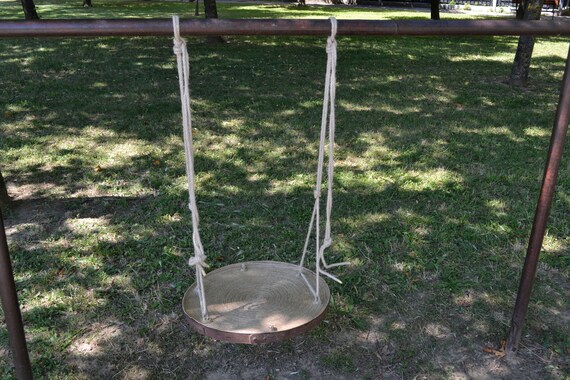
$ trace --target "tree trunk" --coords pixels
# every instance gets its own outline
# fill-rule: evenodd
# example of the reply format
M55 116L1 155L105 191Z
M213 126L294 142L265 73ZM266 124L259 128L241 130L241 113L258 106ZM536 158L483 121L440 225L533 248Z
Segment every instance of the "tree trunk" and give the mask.
M10 199L8 195L7 188L3 177L1 171L0 172L0 207L3 207L7 206L10 201Z
M524 36L520 36L514 61L510 76L509 83L516 86L526 86L528 79L531 61L535 40L535 36L522 35ZM522 10L517 10L517 18L528 20L538 20L540 17L544 0L526 0L521 4Z
M216 1L214 0L204 0L204 5L205 17L208 18L218 18Z
M440 4L440 0L431 0L431 19L434 20L440 20L440 10L439 12Z
M525 5L526 1L519 1L516 8L516 18L522 20L524 16Z
M199 16L199 0L196 0L195 9L195 16Z
M213 18L218 19L216 0L204 0L203 2L204 6L204 10L205 16L206 19ZM223 43L224 41L221 36L208 36L207 38L207 42L210 43Z
M83 6L86 7L90 7L94 6L92 4L92 0L83 0Z
M21 0L22 5L23 7L24 15L26 20L38 20L39 16L36 11L35 5L33 1L34 0Z

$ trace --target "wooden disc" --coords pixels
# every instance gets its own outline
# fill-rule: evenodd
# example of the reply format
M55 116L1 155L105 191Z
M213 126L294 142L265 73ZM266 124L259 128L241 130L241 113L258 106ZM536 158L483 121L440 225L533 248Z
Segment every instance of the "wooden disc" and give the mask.
M252 344L273 342L294 337L312 329L325 317L330 297L330 291L324 280L320 278L320 302L316 303L312 294L300 273L302 272L314 288L316 278L314 273L297 265L271 261L255 261L229 265L210 272L204 278L204 284L209 320L203 322L195 282L185 293L182 306L190 325L200 333L218 340L234 343L245 343Z

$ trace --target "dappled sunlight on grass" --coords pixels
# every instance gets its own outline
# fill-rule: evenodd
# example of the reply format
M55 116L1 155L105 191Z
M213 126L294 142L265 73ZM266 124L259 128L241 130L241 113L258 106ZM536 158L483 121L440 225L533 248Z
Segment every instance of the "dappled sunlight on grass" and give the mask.
M547 129L536 127L531 127L529 128L525 128L524 130L524 134L531 137L540 137L545 138L550 137L551 132Z
M463 182L462 177L444 168L436 168L436 169L420 171L409 170L402 174L398 181L402 190L410 190L419 192L431 190L446 189L451 185L455 188L461 187L461 183Z
M495 359L483 356L482 347L504 337L523 259L550 134L567 41L539 39L530 90L518 90L505 85L516 43L516 38L341 38L339 44L335 185L332 230L335 243L327 253L330 262L348 260L352 265L335 270L344 284L331 284L333 301L323 326L299 339L261 348L224 345L191 334L178 311L183 293L193 280L193 270L185 265L193 250L183 154L177 76L169 38L35 39L0 41L0 88L0 118L2 169L15 204L6 214L10 244L37 377L91 376L204 377L223 367L232 375L232 362L248 363L257 368L288 362L278 368L318 375L375 377L385 374L408 378L462 372L465 357L484 369ZM273 259L296 263L300 255L312 208L325 62L324 38L231 37L226 44L211 46L190 38L191 87L198 199L202 238L212 269L243 260ZM559 353L567 349L568 326L561 318L568 306L564 278L568 274L570 187L568 171L562 169L524 341L542 348L525 356L541 375L548 375L545 362L559 363ZM95 2L95 9L82 9L76 0L62 3L38 2L40 15L70 17L167 17L169 13L193 12L193 4L173 2ZM290 7L219 4L223 16L378 18L427 18L427 12L331 7ZM315 353L309 359L326 369L320 372L300 359L302 351ZM19 4L5 14L19 19ZM8 338L0 331L2 347Z

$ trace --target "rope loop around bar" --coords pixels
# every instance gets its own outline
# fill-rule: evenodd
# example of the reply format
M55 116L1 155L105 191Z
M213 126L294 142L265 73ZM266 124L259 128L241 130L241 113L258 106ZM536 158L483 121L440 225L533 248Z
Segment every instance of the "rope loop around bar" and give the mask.
M336 37L337 33L338 25L336 18L332 17L329 19L331 23L331 33L329 37L327 38L327 42L326 53L330 53L334 51L335 56L336 54Z

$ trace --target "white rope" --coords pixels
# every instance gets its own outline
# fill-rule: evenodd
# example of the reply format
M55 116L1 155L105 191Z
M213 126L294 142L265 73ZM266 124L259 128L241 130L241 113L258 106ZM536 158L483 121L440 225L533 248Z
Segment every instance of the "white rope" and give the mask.
M336 42L337 20L331 16L331 34L328 38L326 50L327 54L327 63L320 135L316 183L314 194L315 200L314 207L304 245L300 266L303 267L312 231L315 226L316 283L312 287L305 275L300 272L313 295L315 302L320 302L319 294L320 286L320 274L324 275L340 283L338 278L324 270L329 268L350 264L346 262L327 264L324 255L325 250L332 245L331 224L331 217L333 201L334 148L336 80L337 46ZM328 144L327 193L325 217L325 226L324 237L321 243L320 218L320 203L322 188L325 146L327 131L328 125Z
M320 275L324 275L340 283L339 279L325 270L330 268L350 264L345 262L329 264L325 261L324 251L332 245L331 224L333 179L334 169L335 100L336 94L336 71L337 51L336 44L337 22L335 18L330 18L331 26L331 34L327 41L327 63L320 138L315 191L314 190L315 202L303 250L300 266L304 263L311 234L315 226L316 281L314 288L301 271L300 273L314 297L316 303L320 302L319 294L320 288ZM182 110L186 172L188 181L189 207L192 217L192 235L194 250L194 255L189 261L189 265L194 266L196 271L197 292L199 297L202 316L204 322L208 320L207 306L203 282L206 265L206 258L199 234L199 216L196 203L191 114L189 90L189 63L186 40L180 37L179 16L173 16L174 44L173 50L176 55L178 69ZM324 236L321 243L320 217L320 205L324 165L325 145L328 130L328 143L327 194L325 216L325 227Z
M200 303L202 317L204 321L208 321L207 307L203 283L203 278L206 274L204 269L209 266L205 263L206 258L200 237L198 225L199 225L199 216L196 202L195 191L195 181L193 152L192 129L189 89L189 64L188 53L185 39L181 38L179 24L179 16L173 16L174 44L173 50L177 58L177 63L179 78L180 92L182 108L182 114L186 171L188 184L189 202L189 208L191 212L192 220L192 235L194 250L194 256L189 259L189 265L195 267L196 273L197 291Z

